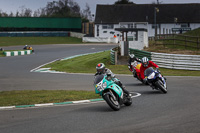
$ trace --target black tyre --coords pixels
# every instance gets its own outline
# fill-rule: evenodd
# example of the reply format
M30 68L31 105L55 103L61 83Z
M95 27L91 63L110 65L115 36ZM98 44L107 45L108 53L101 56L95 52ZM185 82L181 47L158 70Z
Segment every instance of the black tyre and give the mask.
M129 106L132 104L132 98L127 99L127 102L124 103L124 105Z
M166 94L167 92L167 86L165 89L163 82L160 80L159 80L155 83L156 85L162 92Z
M111 108L116 111L120 110L120 105L118 101L116 100L114 100L113 96L111 94L107 93L104 95L104 99Z

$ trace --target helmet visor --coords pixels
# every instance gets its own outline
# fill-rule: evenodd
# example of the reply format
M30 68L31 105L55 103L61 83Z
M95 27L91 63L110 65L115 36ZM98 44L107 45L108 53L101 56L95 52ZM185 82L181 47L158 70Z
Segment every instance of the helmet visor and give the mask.
M97 69L97 72L101 73L105 72L104 71L103 67L102 69Z
M144 67L148 67L148 62L144 62L143 65Z

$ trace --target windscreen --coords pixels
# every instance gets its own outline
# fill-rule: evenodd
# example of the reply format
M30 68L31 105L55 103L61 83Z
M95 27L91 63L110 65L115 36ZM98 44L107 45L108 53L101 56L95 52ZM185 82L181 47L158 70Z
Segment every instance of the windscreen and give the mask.
M101 82L104 77L104 75L102 74L100 75L96 75L94 79L94 84L99 84L97 83Z
M151 74L153 71L154 73L154 69L151 67L147 68L144 72L144 75L147 76Z

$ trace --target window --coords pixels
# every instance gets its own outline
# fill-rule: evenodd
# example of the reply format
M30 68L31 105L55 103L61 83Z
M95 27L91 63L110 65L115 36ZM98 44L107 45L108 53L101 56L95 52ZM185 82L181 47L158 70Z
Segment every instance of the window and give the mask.
M128 24L128 28L133 28L133 24Z
M116 32L111 31L110 34L114 34Z
M188 26L188 24L181 24L181 28L187 28Z
M152 24L152 29L155 29L155 24ZM158 29L159 27L160 29L160 24L156 24Z
M102 25L102 29L113 29L114 27L114 25L112 24L108 24L106 25Z
M128 28L136 28L138 26L135 24L128 24Z

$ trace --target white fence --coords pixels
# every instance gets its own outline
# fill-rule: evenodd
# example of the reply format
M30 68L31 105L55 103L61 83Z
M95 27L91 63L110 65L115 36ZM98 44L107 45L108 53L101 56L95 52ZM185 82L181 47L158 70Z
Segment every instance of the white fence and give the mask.
M70 36L72 37L83 38L85 34L74 32L70 32Z
M102 43L118 43L118 38L110 37L83 37L82 40L82 42L89 42Z
M200 70L200 55L185 55L175 54L171 54L157 53L151 52L151 57L153 62L154 62L159 66L165 68L177 69L192 70Z

